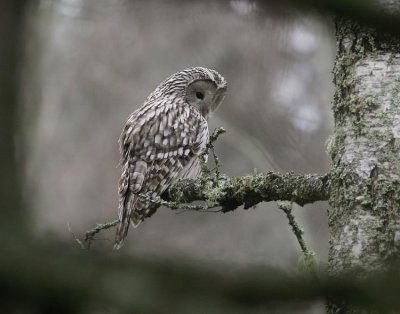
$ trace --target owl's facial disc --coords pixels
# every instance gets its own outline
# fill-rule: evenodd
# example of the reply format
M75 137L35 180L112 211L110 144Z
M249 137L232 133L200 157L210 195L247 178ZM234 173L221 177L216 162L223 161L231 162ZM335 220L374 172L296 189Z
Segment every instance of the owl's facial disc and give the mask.
M213 81L209 80L198 80L191 83L187 88L186 95L186 99L189 104L193 106L199 110L203 117L208 118L209 114L213 112L218 106L222 101L225 94L225 89L217 89L216 85Z

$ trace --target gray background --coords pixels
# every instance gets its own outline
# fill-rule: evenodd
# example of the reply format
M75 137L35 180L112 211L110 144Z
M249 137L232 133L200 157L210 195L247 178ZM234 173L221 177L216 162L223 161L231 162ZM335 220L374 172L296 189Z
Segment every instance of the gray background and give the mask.
M256 171L290 171L311 173L326 172L329 166L325 143L332 131L331 101L332 95L331 71L335 53L333 27L329 18L265 6L261 9L255 2L239 1L172 1L72 0L42 1L32 6L27 29L28 41L24 58L24 107L22 127L27 136L20 155L25 162L24 175L26 179L25 199L32 210L32 221L38 233L48 237L57 237L76 245L66 227L67 221L75 233L81 235L97 222L114 220L117 214L118 150L117 139L127 116L141 105L149 93L166 77L189 66L204 66L218 70L227 79L229 91L222 106L210 121L210 129L222 126L228 131L217 143L217 151L223 164L222 171L229 175L242 175ZM161 207L155 215L130 232L124 251L150 257L165 256L172 257L183 256L199 261L229 262L238 265L265 264L291 268L297 265L299 247L283 213L278 210L275 203L264 203L251 210L239 209L228 214L188 212L179 214ZM295 208L295 214L305 231L306 240L322 262L326 261L328 246L326 202ZM104 233L94 247L111 249L112 233Z

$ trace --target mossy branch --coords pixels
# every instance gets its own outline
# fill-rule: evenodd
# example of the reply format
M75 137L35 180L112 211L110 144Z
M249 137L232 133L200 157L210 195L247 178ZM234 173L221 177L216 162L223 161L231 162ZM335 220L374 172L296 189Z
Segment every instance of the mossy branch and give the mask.
M276 172L268 172L266 173L251 174L240 177L229 177L220 173L217 186L215 186L213 178L205 179L202 177L196 180L184 180L177 183L164 193L161 197L164 201L180 204L185 203L190 203L194 201L203 201L214 204L214 207L221 206L223 212L232 211L242 205L247 209L256 205L261 202L278 201L287 201L294 202L302 206L306 204L329 199L329 175L287 173L283 174Z
M319 175L287 173L283 174L272 172L252 174L241 177L229 177L219 172L220 162L214 150L214 144L220 135L226 132L224 128L216 128L212 134L204 152L199 156L202 175L195 180L186 180L180 181L173 186L160 197L153 198L146 194L138 195L152 204L148 217L152 215L158 207L165 206L174 210L191 210L209 212L211 208L221 208L213 211L225 212L232 211L243 205L245 209L256 206L259 202L270 201L287 201L301 205L329 199L329 187L330 183L328 175ZM85 233L85 237L82 241L73 234L75 239L82 248L89 249L96 234L103 230L109 229L117 225L118 220L100 224ZM293 229L305 256L310 255L300 234ZM210 150L214 159L215 169L208 169L206 162ZM290 212L284 210L291 222L290 217L294 218ZM203 201L203 204L190 204L195 201Z
M254 174L241 177L229 177L219 174L219 180L215 182L215 176L206 177L202 176L196 180L184 180L179 182L172 187L159 198L150 198L144 194L140 196L151 202L153 205L150 216L154 213L157 208L161 206L165 206L173 210L189 210L210 212L210 208L221 207L214 211L224 212L232 211L243 205L245 210L262 202L277 201L287 201L294 202L302 206L309 203L326 200L329 198L329 175L317 175L288 173L284 174L272 172L267 173ZM96 234L103 230L110 229L116 225L117 221L111 221L106 223L100 224L85 233L85 238L82 242L85 244L85 248L89 247ZM197 205L189 204L195 201L204 201L204 204Z
M308 203L312 203L316 201L328 200L329 196L329 179L328 175L306 175L290 173L282 174L275 172L252 174L241 177L230 177L220 173L220 161L215 152L214 144L220 135L226 132L224 128L216 128L210 137L210 140L204 152L199 156L201 163L202 175L195 180L184 180L177 183L173 186L161 196L161 200L158 205L166 205L173 209L179 209L194 201L204 201L207 206L197 206L198 210L213 207L222 207L221 211L225 212L233 210L242 205L246 209L254 206L263 201L287 201L294 202L302 206ZM205 161L210 151L213 157L215 166L214 170L209 169ZM168 202L167 204L161 202L161 201Z

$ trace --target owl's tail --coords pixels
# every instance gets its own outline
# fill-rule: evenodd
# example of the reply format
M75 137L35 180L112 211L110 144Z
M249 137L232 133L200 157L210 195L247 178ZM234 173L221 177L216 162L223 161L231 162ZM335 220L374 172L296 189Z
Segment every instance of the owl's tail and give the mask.
M115 240L114 245L114 250L120 249L123 245L124 241L127 236L130 224L135 228L138 226L143 219L143 216L138 213L135 208L137 197L132 195L128 200L120 204L119 217L119 222L117 228Z

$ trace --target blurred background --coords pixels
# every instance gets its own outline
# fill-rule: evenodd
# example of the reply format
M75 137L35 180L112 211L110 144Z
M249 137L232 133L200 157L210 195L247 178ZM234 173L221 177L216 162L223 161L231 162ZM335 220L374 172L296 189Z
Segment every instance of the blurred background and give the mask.
M26 184L25 197L32 210L35 230L46 237L58 238L76 245L67 227L67 222L78 236L98 223L113 220L117 218L117 184L119 176L119 157L117 140L128 115L140 106L151 91L170 74L191 66L211 67L221 73L228 82L229 91L222 106L210 121L211 130L222 125L228 132L217 141L216 150L222 162L222 172L232 176L271 170L285 172L324 173L330 165L325 143L333 129L331 111L333 88L331 71L336 53L331 18L251 1L215 1L42 0L31 3L27 25L27 40L23 72L23 129L26 134L20 155L24 159ZM228 262L240 267L255 264L265 264L287 268L296 267L300 250L285 216L274 203L265 203L248 210L239 209L228 214L191 212L178 213L161 207L155 215L130 232L124 250L147 258L168 257L187 257L197 261ZM328 237L326 211L328 203L319 203L295 208L294 214L305 231L306 241L322 262L327 261ZM111 249L112 232L102 234L93 246Z

